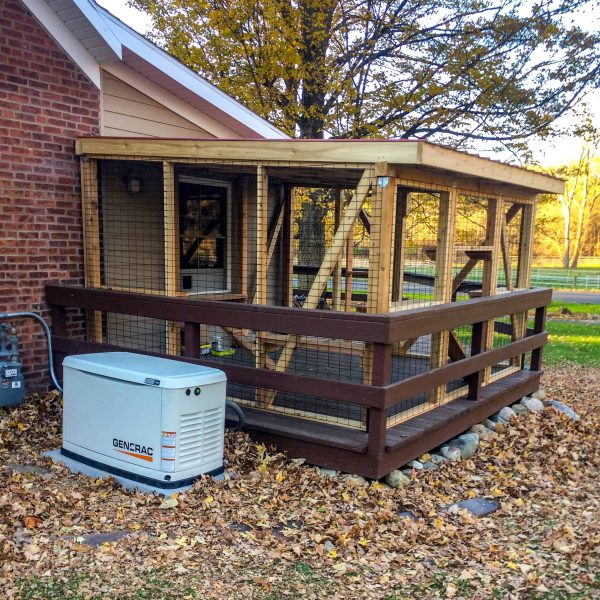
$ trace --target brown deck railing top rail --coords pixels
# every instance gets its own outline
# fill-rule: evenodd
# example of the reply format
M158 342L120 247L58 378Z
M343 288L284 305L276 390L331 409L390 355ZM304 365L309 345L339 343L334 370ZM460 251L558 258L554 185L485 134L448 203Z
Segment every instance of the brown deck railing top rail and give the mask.
M551 289L537 288L459 302L412 309L383 314L352 313L291 308L265 305L229 303L170 297L93 288L53 285L47 285L45 289L47 303L52 306L71 307L192 323L265 330L287 334L310 335L376 343L390 344L408 337L417 337L467 324L474 324L509 314L514 314L549 305L551 298Z

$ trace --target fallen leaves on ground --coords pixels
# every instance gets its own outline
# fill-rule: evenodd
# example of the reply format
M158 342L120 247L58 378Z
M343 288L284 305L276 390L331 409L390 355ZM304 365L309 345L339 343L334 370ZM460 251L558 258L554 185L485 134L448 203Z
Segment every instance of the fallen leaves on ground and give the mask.
M0 410L0 594L5 598L345 598L589 598L599 595L598 564L600 544L598 477L599 467L600 369L556 368L544 375L548 397L571 404L583 417L576 424L554 409L520 418L498 438L483 442L473 459L417 475L411 488L395 490L375 482L362 487L320 474L318 470L253 441L245 433L226 434L226 458L231 477L221 482L202 477L191 490L171 498L125 491L113 481L78 476L40 456L42 451L60 446L61 402L58 394L32 398L20 407ZM481 520L464 511L444 511L441 507L474 496L499 499L501 510ZM90 546L86 535L126 531L128 536ZM9 463L43 466L50 472L17 472ZM417 520L399 516L402 511L413 511Z

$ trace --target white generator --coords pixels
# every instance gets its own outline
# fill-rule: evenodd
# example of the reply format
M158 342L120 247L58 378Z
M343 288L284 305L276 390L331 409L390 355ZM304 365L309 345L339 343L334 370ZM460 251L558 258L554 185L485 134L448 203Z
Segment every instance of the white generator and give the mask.
M125 352L104 353L70 356L64 358L64 403L62 455L90 466L133 481L163 489L171 489L189 485L202 474L218 475L223 472L223 458L226 392L226 375L220 370L178 361Z

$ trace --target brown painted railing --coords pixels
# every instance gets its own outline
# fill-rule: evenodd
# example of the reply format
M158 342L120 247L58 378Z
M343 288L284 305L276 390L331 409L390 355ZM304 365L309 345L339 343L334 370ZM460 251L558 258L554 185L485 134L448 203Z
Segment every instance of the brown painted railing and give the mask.
M224 371L231 382L286 392L305 394L367 407L368 457L377 462L385 452L388 408L416 394L441 386L460 378L469 380L468 398L477 401L480 395L484 371L503 360L520 356L523 369L525 354L531 352L529 370L540 371L543 345L548 341L545 329L546 306L551 302L551 289L534 289L387 314L348 313L174 298L100 289L46 285L46 300L51 309L54 347L59 355L121 348L72 339L67 336L67 307L153 318L184 323L184 354L180 359L197 364L216 366ZM202 360L199 354L199 328L201 324L357 341L372 344L373 355L370 385L330 380L238 365ZM472 325L471 356L391 384L392 349L395 342L453 329L462 325ZM525 338L494 349L484 350L485 329L488 323L499 317L524 313L535 308L534 325Z

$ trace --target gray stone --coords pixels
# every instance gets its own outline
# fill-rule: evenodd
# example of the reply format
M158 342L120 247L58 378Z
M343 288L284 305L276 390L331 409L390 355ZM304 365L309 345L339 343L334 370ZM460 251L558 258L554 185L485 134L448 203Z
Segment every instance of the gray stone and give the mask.
M484 498L474 498L470 499L462 500L455 505L460 509L466 510L475 516L480 517L486 516L500 509L501 505L498 501Z
M474 432L471 432L460 435L457 439L462 441L465 442L475 443L479 443L479 436Z
M346 475L343 479L344 482L351 486L356 487L361 487L365 486L367 482L365 478L357 475Z
M333 478L337 476L339 472L333 469L325 468L320 468L319 470L320 474L322 477Z
M443 464L449 460L445 457L438 454L432 454L431 457L431 462L439 466Z
M406 519L413 521L417 520L417 518L415 514L411 511L403 511L398 514L399 518Z
M539 412L543 410L544 406L543 402L539 399L530 397L525 397L521 399L520 403L527 408L529 412Z
M385 481L390 487L395 488L399 488L409 486L411 483L411 479L399 470L395 470L386 475Z
M463 459L468 459L472 457L476 452L479 444L478 437L473 434L464 434L452 442L452 445L457 447L459 450Z
M413 470L411 469L402 469L401 472L404 475L408 478L412 480Z
M407 466L418 471L423 469L423 465L420 461L414 460L407 463Z
M494 432L481 424L476 424L471 427L470 432L476 434L480 440L485 440L490 438L494 436Z
M335 545L329 540L326 540L323 546L325 551L328 552L329 552L335 549Z
M83 535L74 539L80 543L96 548L107 542L116 542L132 534L132 532L126 531L116 531L118 532L98 533Z
M428 462L423 463L423 470L438 470L439 468L438 464L435 464L435 463L431 461L426 461Z
M548 403L557 410L562 413L567 415L571 420L576 421L580 421L580 416L569 406L559 401L554 400L550 400Z
M516 417L516 415L514 411L510 407L506 406L501 409L498 413L499 417L507 422L511 420Z
M531 397L542 401L546 399L546 394L544 390L540 388L537 391L533 393Z
M488 429L494 432L496 431L496 422L490 419L485 419L481 424Z
M14 463L7 463L6 466L15 472L22 473L34 474L39 475L45 475L50 474L50 470L46 468L34 465L30 465Z
M453 461L457 461L462 458L462 454L460 449L456 446L452 445L453 446L445 446L441 448L441 452L442 456L443 456L449 460Z
M523 404L519 403L516 403L511 407L517 416L523 416L527 415L529 411L527 407Z

